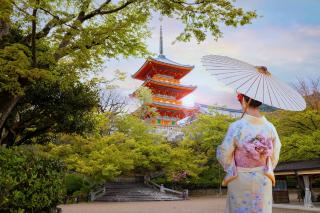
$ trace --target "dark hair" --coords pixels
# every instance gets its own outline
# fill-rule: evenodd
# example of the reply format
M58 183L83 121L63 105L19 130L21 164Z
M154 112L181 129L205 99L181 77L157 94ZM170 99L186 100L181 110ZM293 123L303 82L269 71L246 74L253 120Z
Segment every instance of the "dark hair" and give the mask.
M245 95L244 94L244 99L247 104L248 102L249 104L249 108L250 107L256 108L260 106L262 103L262 102L252 99L251 100L250 99L250 97L249 97ZM250 101L250 104L249 101L249 99Z

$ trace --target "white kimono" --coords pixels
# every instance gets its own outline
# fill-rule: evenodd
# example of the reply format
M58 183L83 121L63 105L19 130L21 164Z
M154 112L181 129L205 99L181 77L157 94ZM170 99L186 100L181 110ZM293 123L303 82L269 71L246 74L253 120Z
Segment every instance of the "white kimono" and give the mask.
M268 213L272 212L272 185L275 186L275 180L273 170L277 165L279 157L281 145L276 129L265 117L256 117L245 114L243 118L231 124L223 142L217 149L217 158L227 173L222 184L228 187L228 195L226 212L231 213Z

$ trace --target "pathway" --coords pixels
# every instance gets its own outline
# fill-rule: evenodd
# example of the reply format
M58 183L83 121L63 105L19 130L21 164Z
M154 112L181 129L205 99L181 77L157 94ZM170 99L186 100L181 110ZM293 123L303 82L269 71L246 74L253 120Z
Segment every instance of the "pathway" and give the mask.
M208 197L203 197L199 198L193 198L189 200L185 201L164 201L136 202L104 202L84 203L69 205L61 205L63 213L113 213L223 213L225 204L225 198ZM274 208L273 213L308 213L300 210L295 210L283 209Z

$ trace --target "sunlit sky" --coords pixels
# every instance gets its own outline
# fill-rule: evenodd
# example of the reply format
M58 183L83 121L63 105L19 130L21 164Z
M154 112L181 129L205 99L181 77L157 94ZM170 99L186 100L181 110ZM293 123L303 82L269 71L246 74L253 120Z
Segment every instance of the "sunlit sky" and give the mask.
M239 59L254 65L262 65L267 66L272 73L281 80L291 84L295 82L298 78L311 78L320 77L320 0L315 0L240 0L235 4L248 10L256 10L260 17L254 20L252 24L237 28L227 27L222 27L223 37L216 41L210 36L203 42L199 44L194 40L188 43L180 42L172 43L182 30L183 26L176 19L163 18L164 52L166 57L179 63L193 65L196 67L190 73L182 79L182 84L196 85L197 89L191 94L185 98L185 104L190 105L194 102L206 104L216 104L233 108L241 108L236 100L234 91L218 82L204 70L200 62L200 58L204 55L209 54L223 55ZM109 79L115 70L119 70L127 73L127 79L122 82L115 82L119 87L120 95L127 96L139 87L142 83L142 81L131 79L131 74L135 73L147 59L143 58L130 58L128 59L110 60L105 62L105 68L102 75ZM159 54L159 15L155 14L149 25L152 32L152 37L146 41L151 52Z

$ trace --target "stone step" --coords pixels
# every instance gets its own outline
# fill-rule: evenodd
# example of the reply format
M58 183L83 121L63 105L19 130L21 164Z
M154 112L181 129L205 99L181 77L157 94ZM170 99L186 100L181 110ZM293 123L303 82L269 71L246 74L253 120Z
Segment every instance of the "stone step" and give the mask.
M107 202L117 202L140 201L166 201L183 200L182 198L173 194L167 194L159 192L159 190L153 188L147 185L140 183L108 183L106 186L106 193L102 196L96 199L96 201Z
M113 197L107 198L104 197L96 199L97 202L128 202L145 201L179 201L184 200L181 198L142 198L144 199L138 198L128 198L124 197L124 198Z

